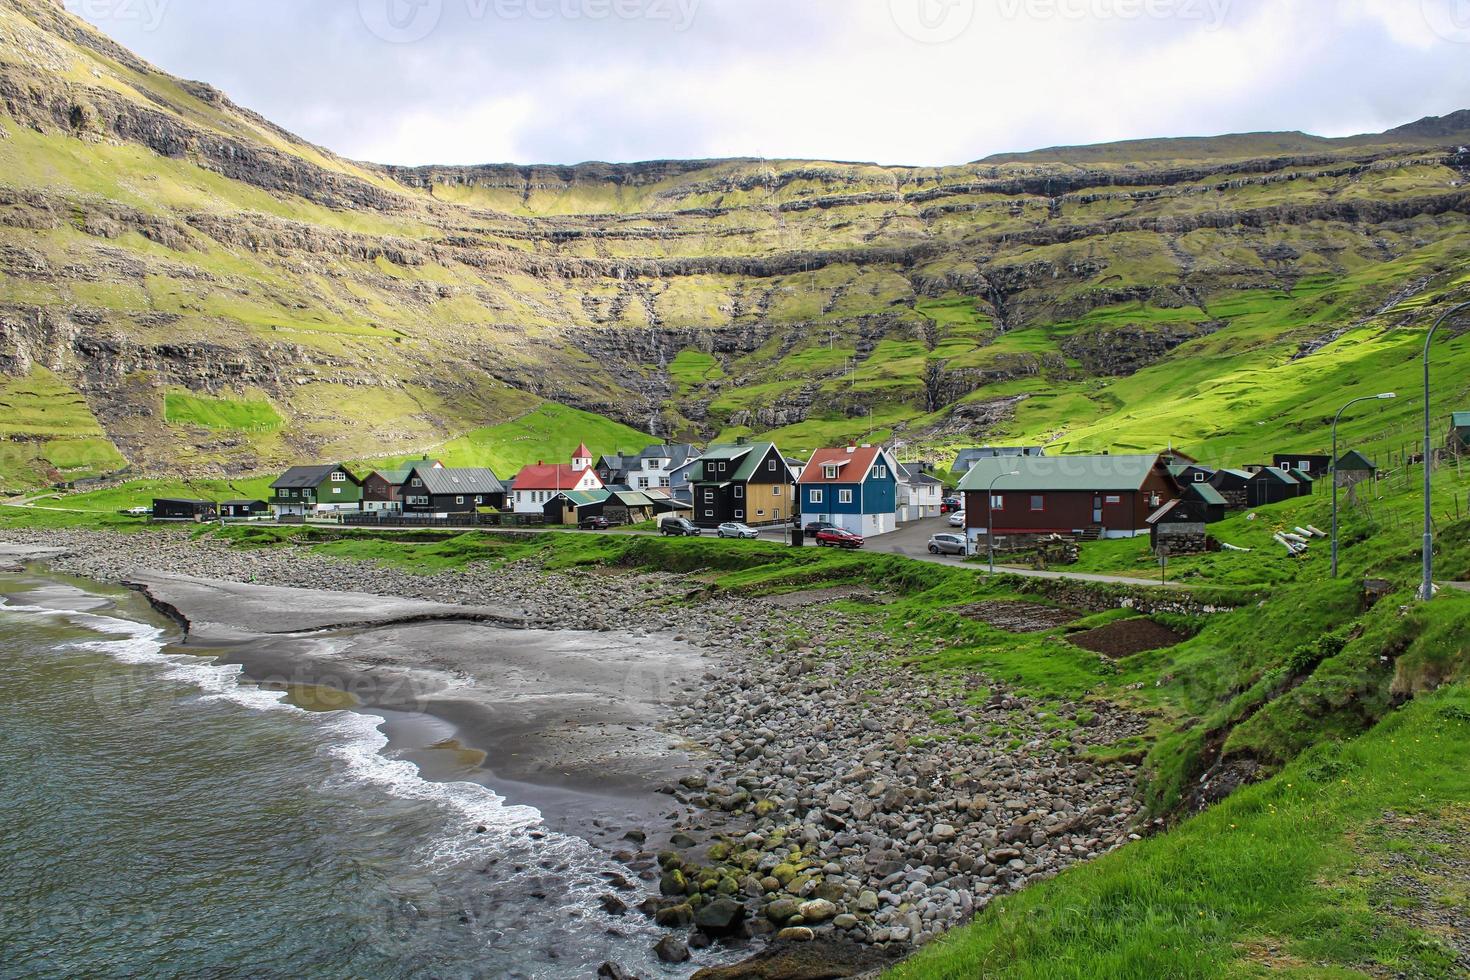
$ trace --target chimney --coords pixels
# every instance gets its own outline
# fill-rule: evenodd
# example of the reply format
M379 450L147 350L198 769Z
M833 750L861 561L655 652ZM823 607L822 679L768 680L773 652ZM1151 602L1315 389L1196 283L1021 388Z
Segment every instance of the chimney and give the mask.
M748 436L739 436L736 440L736 445L743 446L748 444Z

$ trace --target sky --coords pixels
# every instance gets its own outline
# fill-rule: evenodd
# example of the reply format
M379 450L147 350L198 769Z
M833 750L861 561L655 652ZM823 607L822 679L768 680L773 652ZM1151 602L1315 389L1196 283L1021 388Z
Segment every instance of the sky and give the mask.
M1125 139L1296 129L1330 137L1375 131L1470 106L1470 0L65 0L65 5L170 74L206 81L293 132L351 158L398 164L553 163L745 156L932 165L962 163L1000 152Z

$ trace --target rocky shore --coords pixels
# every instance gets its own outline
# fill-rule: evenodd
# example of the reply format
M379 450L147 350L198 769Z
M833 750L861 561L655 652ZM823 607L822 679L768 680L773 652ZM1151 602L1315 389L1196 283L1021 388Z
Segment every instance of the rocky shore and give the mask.
M724 653L723 667L703 674L694 699L676 697L668 725L702 760L702 770L664 788L685 815L670 829L628 828L616 854L655 891L634 911L613 893L604 902L614 913L646 914L671 930L656 950L665 963L687 962L690 950L729 938L778 937L777 950L821 941L830 946L830 962L859 972L963 922L994 899L1128 841L1138 814L1132 766L1095 764L1077 754L1087 744L1108 744L1142 729L1138 720L1096 705L1042 706L980 678L919 673L894 664L906 647L935 641L909 635L897 641L883 634L875 617L835 611L816 594L808 604L712 592L696 577L620 569L548 571L535 562L426 574L322 556L298 549L239 550L181 531L128 536L106 532L10 530L7 541L62 550L52 568L118 583L151 569L221 580L384 595L519 610L530 624L565 629L663 634ZM709 970L708 976L779 976L764 967ZM610 963L604 975L624 975Z

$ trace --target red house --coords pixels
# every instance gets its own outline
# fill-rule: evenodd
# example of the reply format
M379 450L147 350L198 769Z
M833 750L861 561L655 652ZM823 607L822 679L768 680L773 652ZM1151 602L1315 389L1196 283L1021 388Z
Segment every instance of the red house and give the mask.
M1075 456L1008 457L979 460L959 484L966 501L966 524L973 538L985 533L989 519L997 535L1061 533L1103 537L1129 537L1150 532L1147 520L1161 505L1182 495L1180 487L1159 454ZM994 491L987 508L987 492Z

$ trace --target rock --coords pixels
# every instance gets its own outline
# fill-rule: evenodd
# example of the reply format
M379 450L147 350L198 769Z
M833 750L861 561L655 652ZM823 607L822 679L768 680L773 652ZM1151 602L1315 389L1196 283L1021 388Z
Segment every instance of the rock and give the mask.
M934 826L929 837L936 842L946 842L954 840L957 835L957 831L952 825L940 823Z
M706 904L695 913L694 920L696 926L713 935L724 935L736 930L745 917L746 910L743 904L731 898L722 897Z
M677 928L690 925L694 921L695 915L693 907L686 903L679 904L660 909L654 914L654 919L657 924L669 928Z
M605 912L611 915L618 916L624 915L627 911L627 906L621 899L614 895L610 894L603 894L598 900L600 905Z
M680 963L687 962L690 958L690 952L685 943L672 935L666 935L660 939L654 947L654 952L662 963Z
M871 913L877 911L879 904L879 900L877 894L873 891L869 890L865 890L860 893L857 902L857 906L860 911Z
M636 976L615 963L609 961L603 963L599 968L596 975L600 980L639 980Z
M673 869L662 876L660 880L660 891L664 896L675 897L686 894L688 887L688 883L682 871L678 869Z
M800 913L800 903L794 899L782 898L770 903L765 910L766 917L776 924L783 924Z
M815 938L815 934L812 929L802 926L784 928L776 934L776 940L791 942L812 942Z
M803 919L808 922L818 923L830 920L837 914L837 909L833 902L823 899L814 899L803 903L799 907L799 912Z
M681 833L675 833L670 839L670 844L675 847L685 849L696 846L696 840L687 834Z

